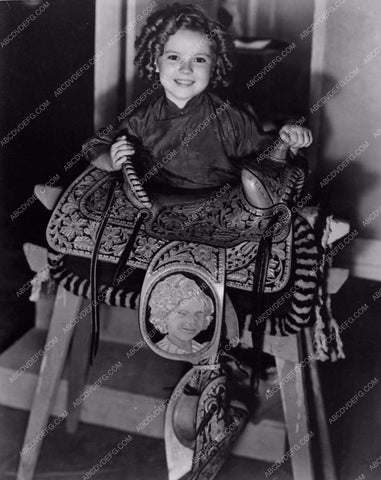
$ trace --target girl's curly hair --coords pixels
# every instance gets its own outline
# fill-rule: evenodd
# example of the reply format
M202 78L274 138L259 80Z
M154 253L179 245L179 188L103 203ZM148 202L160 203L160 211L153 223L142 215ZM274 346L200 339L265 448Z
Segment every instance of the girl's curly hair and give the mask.
M214 70L211 76L210 84L212 87L221 86L228 86L230 82L230 74L233 67L233 60L234 44L232 39L220 23L209 18L206 13L200 6L192 4L182 4L174 3L150 15L140 35L136 40L135 45L137 52L135 59L135 63L138 67L139 72L142 76L146 76L149 80L154 81L157 77L155 65L156 58L163 54L164 46L170 36L174 34L182 28L199 32L205 35L205 38L210 41L211 47L216 57L216 61Z

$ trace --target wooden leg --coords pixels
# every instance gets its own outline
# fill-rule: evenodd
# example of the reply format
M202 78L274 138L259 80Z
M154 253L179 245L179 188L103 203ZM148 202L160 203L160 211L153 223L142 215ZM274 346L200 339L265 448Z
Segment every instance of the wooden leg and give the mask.
M291 458L294 480L315 480L314 476L310 442L313 434L309 432L307 403L306 394L304 386L304 378L303 369L295 369L296 363L276 357L276 362L279 380L281 387L281 393L284 412L289 443L289 454Z
M317 363L316 360L312 360L309 365L310 370L312 387L316 418L316 425L318 429L317 441L319 441L321 456L321 461L324 478L326 480L336 480L337 478L336 470L331 448L331 444L325 408L320 381ZM306 341L307 350L307 354L313 358L314 351L311 329L305 329L304 333Z
M81 408L81 403L77 404L76 400L83 392L85 386L90 360L89 356L91 340L91 314L90 310L78 323L75 329L72 343L69 354L69 362L68 395L67 408L69 415L66 421L66 431L73 434L77 428L79 420ZM90 300L84 300L81 306L81 311L89 311Z
M67 324L75 317L77 310L82 299L73 295L59 287L57 293L55 306L47 337L46 344L50 345L54 344L45 354L42 361L37 386L30 414L22 451L17 477L17 480L32 480L42 442L44 429L46 428L51 410L54 404L73 329L64 329Z

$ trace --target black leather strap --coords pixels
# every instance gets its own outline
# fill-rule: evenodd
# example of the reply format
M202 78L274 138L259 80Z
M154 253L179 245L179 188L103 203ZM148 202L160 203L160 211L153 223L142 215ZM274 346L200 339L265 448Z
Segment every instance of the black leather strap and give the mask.
M92 328L92 337L90 357L90 363L93 364L98 350L99 342L99 298L97 298L97 265L99 249L104 231L108 221L113 202L114 193L119 180L119 175L115 175L111 182L108 193L104 212L96 234L95 244L90 267L90 296L91 306ZM114 287L120 275L126 264L142 224L145 221L152 215L148 209L142 208L137 215L134 228L120 258L115 271L113 279L113 285Z
M90 298L91 306L92 328L92 336L90 356L90 363L93 364L98 349L99 341L99 300L97 297L97 265L99 249L104 231L107 224L113 201L115 189L118 183L118 177L115 175L111 182L108 193L104 212L97 231L93 254L91 259L90 270Z
M121 255L116 267L113 279L113 285L114 287L118 285L118 280L122 274L123 269L125 268L126 264L131 252L137 236L142 225L151 216L151 212L147 209L143 208L144 209L139 210L137 214L134 227L129 239Z
M259 243L255 266L253 284L253 299L252 316L250 328L252 336L254 359L251 380L251 386L257 394L259 385L261 362L260 362L263 346L264 333L266 322L261 322L257 323L257 320L261 314L263 309L265 284L267 276L267 272L271 253L274 226L282 214L279 212L272 217Z

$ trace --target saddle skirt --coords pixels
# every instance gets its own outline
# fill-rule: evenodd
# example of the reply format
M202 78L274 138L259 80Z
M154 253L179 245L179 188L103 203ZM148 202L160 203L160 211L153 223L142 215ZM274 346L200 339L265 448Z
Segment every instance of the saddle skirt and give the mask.
M208 254L208 249L202 246L207 245L226 249L226 286L251 291L253 283L253 275L259 242L273 216L278 215L279 221L274 225L271 255L265 286L265 293L281 291L286 285L290 276L292 249L292 230L291 213L286 203L282 202L263 208L254 207L247 200L241 185L231 186L227 185L213 192L198 192L185 195L171 194L161 195L153 193L149 219L141 227L126 265L136 268L146 270L155 254L165 245L172 241L183 241L197 244L197 255L201 257ZM109 173L91 166L80 175L63 194L54 210L47 228L47 241L52 249L63 255L73 255L90 259L93 253L99 222L103 215L108 191L115 173ZM99 253L99 259L106 262L117 263L132 233L139 207L126 192L126 183L120 180L116 187L112 206L105 231L102 237ZM288 185L287 192L292 190Z

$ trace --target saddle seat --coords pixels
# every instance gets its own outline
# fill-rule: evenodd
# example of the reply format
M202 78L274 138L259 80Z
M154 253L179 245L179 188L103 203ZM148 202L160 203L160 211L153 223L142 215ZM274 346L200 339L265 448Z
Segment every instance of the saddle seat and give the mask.
M278 243L286 238L290 229L291 215L288 207L296 200L299 195L304 182L304 172L299 166L268 160L264 162L252 162L242 169L242 184L237 185L226 184L215 189L193 190L167 189L164 193L162 189L150 190L149 194L144 190L131 163L126 163L124 171L124 190L127 197L136 206L149 209L149 218L145 225L146 232L159 239L193 241L215 246L232 247L243 241L259 241L272 217L277 214L283 219L273 230L273 242Z

